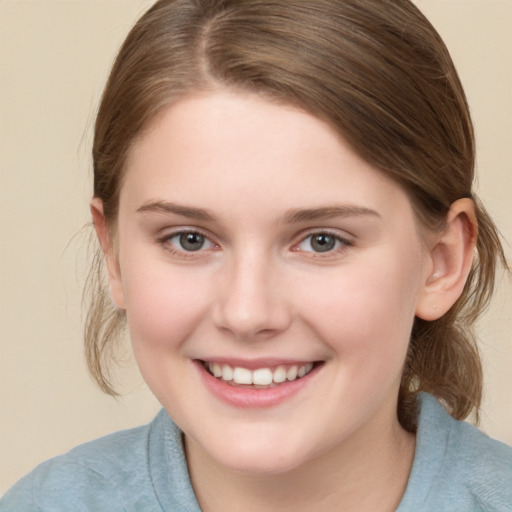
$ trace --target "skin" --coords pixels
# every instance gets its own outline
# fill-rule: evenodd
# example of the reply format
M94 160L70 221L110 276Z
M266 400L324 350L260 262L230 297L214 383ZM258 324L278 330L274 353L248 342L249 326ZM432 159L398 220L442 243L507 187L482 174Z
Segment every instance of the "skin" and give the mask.
M398 185L367 164L325 123L302 111L251 96L221 91L212 94L191 96L164 110L136 144L128 160L113 244L98 199L92 203L93 218L107 259L112 298L126 313L135 356L147 384L185 434L185 444L192 482L203 510L336 510L342 502L344 510L395 510L405 489L414 453L414 436L401 429L396 416L398 387L415 315L430 320L442 315L459 296L471 263L475 224L471 201L462 200L452 207L443 233L428 233L418 225L409 197ZM219 400L206 388L194 361L233 357L244 362L270 358L320 362L319 368L300 391L272 408L238 408ZM205 237L201 250L188 251L179 243L182 231L199 233ZM332 250L318 252L311 236L327 232L335 241Z

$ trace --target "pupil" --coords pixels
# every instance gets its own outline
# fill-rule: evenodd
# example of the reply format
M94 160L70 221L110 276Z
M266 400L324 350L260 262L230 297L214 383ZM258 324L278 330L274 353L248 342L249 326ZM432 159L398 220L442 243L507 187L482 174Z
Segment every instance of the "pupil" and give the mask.
M202 248L204 244L204 238L202 235L195 233L185 233L180 235L180 244L185 250L190 251L196 251Z
M333 249L335 245L335 240L332 236L324 234L315 235L312 239L311 244L312 248L317 252L325 252L329 251Z

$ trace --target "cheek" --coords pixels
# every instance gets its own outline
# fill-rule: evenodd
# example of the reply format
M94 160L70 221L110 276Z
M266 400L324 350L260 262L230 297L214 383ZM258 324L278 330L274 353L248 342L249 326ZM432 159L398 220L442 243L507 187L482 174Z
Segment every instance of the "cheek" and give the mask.
M194 390L187 390L187 373L189 369L188 346L186 342L207 316L207 295L204 284L201 279L193 279L185 272L178 270L171 272L166 264L162 268L137 268L124 283L125 289L127 322L134 355L142 376L154 394L167 409L175 412L180 403L178 392L191 396Z
M360 264L348 266L346 271L342 269L323 283L316 281L316 287L308 287L314 294L303 293L307 322L319 331L341 361L351 361L362 367L380 367L391 364L401 367L408 345L413 322L418 290L418 279L415 266L406 264L397 264L398 260L390 255L387 259L381 256L373 261L369 258Z
M402 374L414 318L414 297L413 288L407 282L407 276L397 267L391 268L376 264L364 266L359 273L355 267L341 282L332 282L331 300L320 300L316 306L316 326L322 337L331 350L331 356L336 363L336 383L332 388L334 394L337 389L341 395L333 397L333 402L343 402L355 411L377 409L384 398L396 395Z
M207 310L207 301L208 293L205 287L205 277L201 273L179 268L174 268L164 262L157 262L150 265L138 265L134 262L126 262L125 273L126 277L123 281L128 326L135 351L147 348L166 350L170 347L177 348L204 317Z

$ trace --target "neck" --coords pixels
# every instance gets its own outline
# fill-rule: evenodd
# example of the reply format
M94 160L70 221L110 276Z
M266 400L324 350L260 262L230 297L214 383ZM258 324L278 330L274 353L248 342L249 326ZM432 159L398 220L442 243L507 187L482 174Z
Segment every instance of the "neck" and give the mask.
M384 512L396 510L405 491L414 456L415 438L400 427L396 418L384 427L380 421L380 428L373 431L359 432L339 445L302 465L284 473L259 475L238 473L218 464L192 440L185 439L191 481L201 508L205 512L227 512L242 510L249 512L298 512L314 510L320 512L341 509L345 512Z

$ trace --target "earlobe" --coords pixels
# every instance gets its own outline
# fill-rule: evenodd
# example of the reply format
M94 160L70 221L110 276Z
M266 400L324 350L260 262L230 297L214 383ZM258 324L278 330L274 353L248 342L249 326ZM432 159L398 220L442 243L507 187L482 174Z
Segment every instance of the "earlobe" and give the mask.
M104 257L108 275L110 296L115 305L121 309L125 309L124 293L123 293L120 269L110 231L103 210L103 202L95 196L91 202L90 208L94 226Z
M428 321L436 320L445 314L455 303L462 293L468 276L472 266L477 233L477 225L474 202L470 199L464 198L454 202L449 210L445 226L441 232L435 236L429 253L432 271L428 275L417 305L416 316Z

